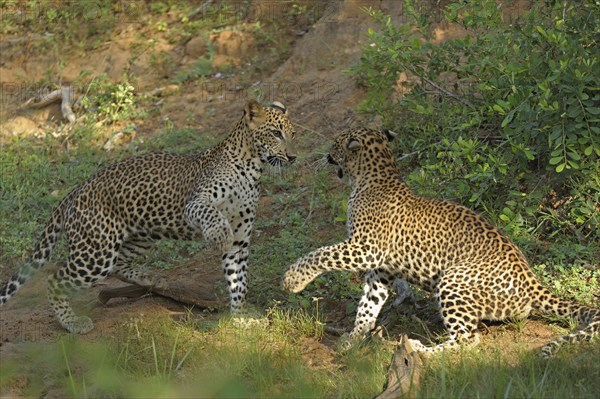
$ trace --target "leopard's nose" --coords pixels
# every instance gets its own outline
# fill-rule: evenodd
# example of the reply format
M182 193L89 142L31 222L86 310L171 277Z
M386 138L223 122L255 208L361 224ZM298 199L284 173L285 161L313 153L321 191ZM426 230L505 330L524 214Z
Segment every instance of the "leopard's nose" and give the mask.
M289 163L293 163L297 158L296 156L292 156L288 155L287 158Z

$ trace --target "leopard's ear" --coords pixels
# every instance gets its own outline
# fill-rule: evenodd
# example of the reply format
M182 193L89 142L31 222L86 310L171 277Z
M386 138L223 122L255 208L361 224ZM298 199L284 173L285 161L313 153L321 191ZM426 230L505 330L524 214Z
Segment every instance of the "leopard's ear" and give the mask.
M394 140L395 137L397 137L398 133L388 130L390 129L384 128L383 127L382 131L390 142Z
M256 129L257 127L266 122L266 112L260 104L255 100L250 100L246 105L244 109L244 118L248 127L252 130Z
M347 145L347 149L353 151L358 149L362 147L362 144L357 140L353 138L350 138Z
M270 106L270 108L276 109L278 110L285 115L288 115L288 111L284 104L278 101L273 101L273 102Z

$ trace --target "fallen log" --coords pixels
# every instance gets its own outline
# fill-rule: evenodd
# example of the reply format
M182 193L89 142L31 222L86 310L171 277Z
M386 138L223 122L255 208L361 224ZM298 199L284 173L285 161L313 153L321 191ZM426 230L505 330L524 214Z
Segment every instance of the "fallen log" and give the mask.
M201 308L212 308L217 309L226 305L228 301L227 298L220 298L215 292L214 285L215 279L210 279L197 282L191 282L189 280L176 279L178 280L166 281L163 286L144 287L134 284L112 288L108 288L101 290L98 296L98 300L104 305L114 298L138 298L148 294L155 294L172 299L179 302ZM219 275L219 281L223 277Z
M66 118L71 125L77 120L71 106L73 90L73 87L69 86L62 86L62 87L42 96L37 96L30 99L20 106L19 109L30 108L41 108L54 102L61 101L61 111L64 118Z
M405 334L401 339L399 347L395 353L388 370L387 382L382 393L375 398L376 399L411 398L415 396L420 380L423 365L423 361L419 352L415 351L410 344L408 337Z

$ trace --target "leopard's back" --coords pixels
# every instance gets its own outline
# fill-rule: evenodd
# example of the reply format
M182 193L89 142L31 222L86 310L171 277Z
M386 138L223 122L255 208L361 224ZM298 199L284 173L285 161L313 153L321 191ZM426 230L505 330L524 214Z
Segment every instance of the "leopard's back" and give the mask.
M72 230L87 229L114 230L124 235L131 234L146 234L155 239L164 238L173 238L192 239L194 234L182 217L184 207L207 168L213 166L199 155L160 153L153 153L120 161L105 168L73 190L61 205L66 235Z

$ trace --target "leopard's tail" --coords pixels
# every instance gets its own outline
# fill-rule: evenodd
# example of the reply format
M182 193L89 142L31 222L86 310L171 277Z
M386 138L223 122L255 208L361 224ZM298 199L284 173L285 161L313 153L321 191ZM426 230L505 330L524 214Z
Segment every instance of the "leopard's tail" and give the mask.
M545 313L555 315L561 317L571 317L577 320L580 324L580 328L572 333L559 338L543 346L540 353L544 357L551 357L564 343L577 343L583 341L589 341L600 333L600 308L596 308L583 305L573 301L566 301L559 298L553 294L545 287L541 287L540 299L533 307Z
M49 260L52 249L60 237L62 229L62 215L61 206L59 206L53 212L50 220L46 226L38 243L37 244L33 253L30 257L12 276L6 284L0 286L0 306L7 302L35 272L39 269Z

